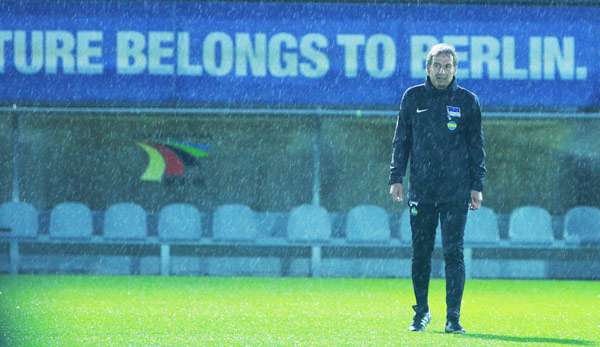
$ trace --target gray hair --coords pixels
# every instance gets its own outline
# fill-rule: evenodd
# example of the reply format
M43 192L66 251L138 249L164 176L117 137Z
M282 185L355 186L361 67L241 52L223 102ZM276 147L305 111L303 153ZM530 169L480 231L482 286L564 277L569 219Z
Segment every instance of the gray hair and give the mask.
M432 65L433 57L440 55L445 54L451 55L453 59L453 63L455 67L458 65L457 55L454 47L448 44L444 43L440 43L433 46L432 47L427 55L427 66L428 68Z

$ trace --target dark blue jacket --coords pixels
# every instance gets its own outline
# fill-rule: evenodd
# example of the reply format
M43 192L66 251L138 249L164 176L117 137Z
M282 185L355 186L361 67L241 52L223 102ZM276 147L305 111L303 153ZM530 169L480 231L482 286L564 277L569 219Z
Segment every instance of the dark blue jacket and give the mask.
M483 131L481 125L481 113L478 99L475 94L457 85L456 78L446 90L435 89L428 78L426 83L414 86L406 90L402 98L400 110L397 121L393 143L393 151L389 184L402 183L410 157L410 169L409 200L428 203L469 200L471 190L483 191L483 181L486 173Z

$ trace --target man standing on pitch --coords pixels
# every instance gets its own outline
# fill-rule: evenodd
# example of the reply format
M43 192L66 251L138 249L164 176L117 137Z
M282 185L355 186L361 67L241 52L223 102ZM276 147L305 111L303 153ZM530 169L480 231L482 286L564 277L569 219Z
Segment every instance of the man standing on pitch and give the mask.
M455 77L458 62L454 48L446 44L439 44L432 47L427 56L427 79L425 83L407 89L402 99L393 141L393 152L390 170L390 195L395 202L402 202L404 193L403 180L410 156L410 188L408 204L412 234L412 280L416 300L415 315L409 331L423 331L431 319L428 303L428 291L431 268L431 260L437 224L441 221L442 240L445 264L447 317L445 329L446 333L466 333L459 322L461 304L465 280L463 249L464 231L468 209L476 210L481 206L483 182L486 172L479 100L475 94L457 85Z

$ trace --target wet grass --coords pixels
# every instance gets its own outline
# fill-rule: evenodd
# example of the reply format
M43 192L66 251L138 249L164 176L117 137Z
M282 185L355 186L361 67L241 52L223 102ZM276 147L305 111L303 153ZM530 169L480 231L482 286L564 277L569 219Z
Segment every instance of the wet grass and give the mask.
M469 334L462 336L444 334L444 282L437 279L432 282L430 293L433 321L426 333L408 333L407 328L412 316L410 306L413 302L411 282L406 279L347 279L160 277L23 276L0 276L0 346L309 346L585 346L600 345L600 282L469 280L465 292L462 321Z

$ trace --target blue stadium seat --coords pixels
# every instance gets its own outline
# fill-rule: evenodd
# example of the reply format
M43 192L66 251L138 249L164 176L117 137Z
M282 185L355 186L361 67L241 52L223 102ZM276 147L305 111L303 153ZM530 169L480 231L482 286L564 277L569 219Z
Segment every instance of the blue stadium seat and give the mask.
M147 215L144 209L140 206L134 203L118 203L111 206L106 210L104 218L104 238L108 239L125 240L139 240L147 238Z
M199 211L192 205L184 203L174 203L163 207L159 212L158 221L158 234L161 240L175 241L180 240L200 240L202 233L202 217Z
M363 243L374 242L385 243L390 241L390 234L389 217L386 211L382 207L371 205L361 205L353 208L349 211L346 220L346 237L349 242L356 242Z
M482 207L475 211L469 211L465 231L465 244L498 244L500 241L498 223L496 213L490 208Z
M248 206L239 204L229 204L218 207L214 213L213 218L213 237L215 240L228 241L251 241L256 239L257 235L257 215Z
M400 234L401 240L403 243L412 244L412 235L410 223L410 212L408 208L403 210L401 217ZM442 245L441 232L441 225L438 220L438 225L436 229L435 245L440 246Z
M600 209L588 206L579 206L566 211L564 226L564 233L566 242L570 244L600 244Z
M93 229L93 224L91 211L85 204L77 202L65 202L59 204L52 209L50 216L49 234L51 238L60 239L89 239L92 237Z
M21 202L8 202L0 205L0 228L7 228L11 231L5 234L11 237L22 238L35 238L37 235L39 227L38 216L38 212L35 207L27 203Z
M288 219L287 232L287 236L290 241L310 242L311 241L327 241L330 239L332 231L330 218L327 211L323 207L305 204L300 206L293 208Z
M543 208L536 206L524 206L513 210L510 216L509 227L509 241L513 244L519 243L524 244L550 244L554 242L551 216L548 211Z

